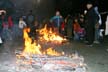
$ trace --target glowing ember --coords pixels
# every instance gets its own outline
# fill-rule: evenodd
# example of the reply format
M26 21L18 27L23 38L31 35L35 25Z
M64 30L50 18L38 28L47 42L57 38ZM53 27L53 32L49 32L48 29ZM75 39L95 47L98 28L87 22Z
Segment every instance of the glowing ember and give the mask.
M41 55L34 55L30 57L26 56L23 58L23 56L19 59L18 57L17 61L17 65L16 69L17 67L17 72L24 72L22 71L27 72L36 72L34 71L41 72L87 72L86 68L87 66L84 62L84 58L81 56L76 55L78 54L74 54L74 56L72 55L71 57L65 56L55 56Z
M55 56L59 56L63 54L57 52L54 50L51 49L53 48L49 48L46 50L47 51L43 53L48 55Z

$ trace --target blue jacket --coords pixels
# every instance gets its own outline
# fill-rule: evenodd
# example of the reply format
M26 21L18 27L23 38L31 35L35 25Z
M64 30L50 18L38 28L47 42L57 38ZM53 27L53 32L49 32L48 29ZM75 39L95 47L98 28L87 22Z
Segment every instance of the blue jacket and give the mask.
M54 23L54 27L60 27L60 25L63 21L63 19L59 16L56 16L52 17L50 21Z

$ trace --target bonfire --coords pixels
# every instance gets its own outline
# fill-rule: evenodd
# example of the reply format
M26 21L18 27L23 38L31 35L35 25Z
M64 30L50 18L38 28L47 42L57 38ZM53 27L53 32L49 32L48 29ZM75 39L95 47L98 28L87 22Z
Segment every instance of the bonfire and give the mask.
M55 31L54 34L52 30L50 30L48 31L46 27L46 25L43 29L39 30L39 32L42 36L41 38L40 36L38 42L34 40L33 42L32 40L29 36L28 33L29 35L30 30L29 28L25 28L24 31L24 40L25 44L23 52L20 52L18 55L18 53L16 54L17 58L17 71L20 72L18 71L23 72L86 72L86 64L84 63L84 59L81 55L80 57L77 53L71 55L67 55L63 52L57 52L56 49L55 51L53 47L51 47L44 49L44 52L43 50L42 52L43 48L41 44L39 44L39 41L41 42L43 41L44 42L52 41L53 42L58 41L58 43L60 43L65 39L61 37L62 36L56 35ZM20 71L21 70L23 71Z

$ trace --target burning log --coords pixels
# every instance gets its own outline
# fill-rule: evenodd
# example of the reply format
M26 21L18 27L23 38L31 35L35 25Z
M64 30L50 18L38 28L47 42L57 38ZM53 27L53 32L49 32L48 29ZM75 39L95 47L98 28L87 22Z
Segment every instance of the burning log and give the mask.
M85 63L84 62L84 58L81 56L77 56L77 54L74 54L74 56L71 56L71 59L70 56L64 56L66 55L60 56L56 56L42 55L33 55L30 57L26 56L25 60L23 60L23 58L18 59L18 62L17 62L19 66L17 67L21 67L23 64L23 67L28 68L28 65L29 67L30 65L32 70L39 70L39 72L87 72L86 67L87 67ZM28 70L27 72L29 72ZM34 72L36 71L33 71Z

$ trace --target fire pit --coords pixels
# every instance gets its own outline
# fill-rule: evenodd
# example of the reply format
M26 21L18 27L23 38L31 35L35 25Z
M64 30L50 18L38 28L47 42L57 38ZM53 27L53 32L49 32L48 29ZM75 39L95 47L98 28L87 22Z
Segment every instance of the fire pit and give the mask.
M28 56L30 55L24 56L18 55L17 58L18 58L17 61L17 68L20 72L20 70L26 72L36 72L34 71L39 72L86 72L86 64L84 62L84 58L81 56L76 55L78 54L74 54L69 56L63 56L65 55L61 56L56 56L42 55L36 55Z
M82 56L78 56L77 52L76 54L68 55L57 56L43 55L38 55L40 54L34 55L27 55L23 56L20 51L18 51L20 52L16 51L16 57L17 59L16 64L11 64L8 62L4 64L0 65L0 71L5 72L87 72L87 68L86 70L87 67L85 63L84 62L84 58Z
M16 53L17 59L17 63L18 67L17 65L18 68L16 68L22 71L23 68L24 71L31 72L36 72L34 71L43 72L86 72L86 64L84 62L84 58L82 56L78 56L78 54L76 53L71 55L67 55L63 52L61 53L54 50L53 51L53 47L52 47L45 49L42 51L43 48L42 47L39 43L38 45L39 41L41 42L43 41L44 43L49 41L59 43L57 42L61 43L64 39L58 35L55 34L57 33L52 33L52 31L48 31L46 27L44 27L44 28L40 30L40 34L42 34L42 38L41 36L40 39L37 44L37 42L34 41L34 43L32 43L31 39L28 35L27 30L29 29L25 29L24 32L25 47L24 51L20 53ZM49 35L50 33L50 37Z
M83 57L78 55L78 53L75 53L68 55L63 52L58 52L52 48L55 47L51 45L49 44L53 43L54 46L55 45L55 42L54 41L56 40L56 44L60 43L62 42L62 38L58 39L59 35L54 36L53 40L52 38L50 39L51 43L46 43L50 40L44 38L44 35L38 42L34 40L32 43L32 39L31 39L28 34L29 30L28 28L26 29L24 29L24 38L25 42L24 46L25 46L23 51L19 50L17 50L15 51L16 57L16 64L12 65L7 63L3 65L0 65L0 70L4 70L3 71L4 72L5 72L4 69L7 72L87 72L87 66L84 62L84 58ZM46 46L43 46L44 44L41 45L42 42L47 44L47 46L51 46L53 47L46 48L42 48ZM57 36L57 40L56 37L56 36ZM43 38L44 40L41 39ZM44 30L46 30L45 28Z

